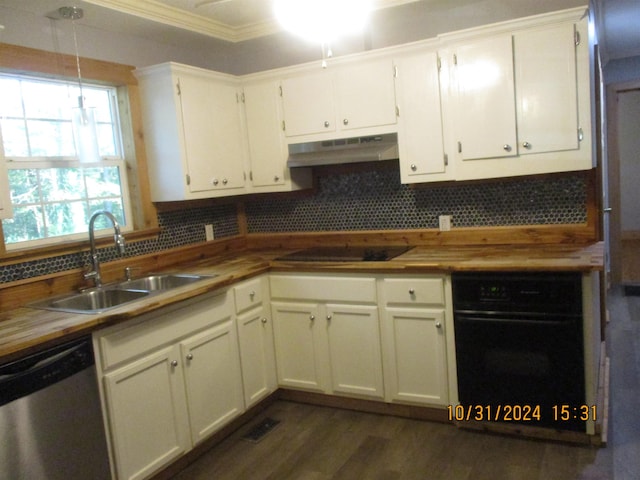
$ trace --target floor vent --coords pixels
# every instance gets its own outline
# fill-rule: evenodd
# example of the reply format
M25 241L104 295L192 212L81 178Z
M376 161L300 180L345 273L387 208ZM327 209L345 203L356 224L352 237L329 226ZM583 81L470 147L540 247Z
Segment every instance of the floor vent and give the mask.
M261 422L257 424L247 433L242 437L244 441L245 440L250 442L255 443L259 442L265 435L273 430L281 421L270 418L264 418Z

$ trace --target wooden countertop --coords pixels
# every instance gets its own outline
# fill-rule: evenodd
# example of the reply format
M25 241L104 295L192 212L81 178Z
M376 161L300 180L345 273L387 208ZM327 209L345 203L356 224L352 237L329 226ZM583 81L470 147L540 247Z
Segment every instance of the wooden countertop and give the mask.
M464 247L418 246L391 260L384 262L283 262L275 259L291 250L249 251L239 252L232 257L210 258L171 269L170 271L183 273L216 274L213 278L133 302L100 314L79 314L42 310L24 307L0 313L0 364L37 350L88 334L100 328L122 322L180 301L229 286L239 281L270 271L405 273L467 271L590 271L603 269L604 248L602 243L587 245L472 246Z

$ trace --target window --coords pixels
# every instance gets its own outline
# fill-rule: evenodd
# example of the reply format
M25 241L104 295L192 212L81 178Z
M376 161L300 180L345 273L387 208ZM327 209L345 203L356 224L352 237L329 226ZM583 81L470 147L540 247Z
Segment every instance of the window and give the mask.
M4 241L7 249L27 247L85 237L90 216L97 210L109 210L115 215L124 230L131 230L129 198L117 106L117 90L112 87L97 85L84 85L82 90L86 106L95 106L101 162L94 164L81 164L77 159L71 120L71 108L77 105L79 90L77 83L30 77L0 74L0 129L7 163L13 218L3 220Z

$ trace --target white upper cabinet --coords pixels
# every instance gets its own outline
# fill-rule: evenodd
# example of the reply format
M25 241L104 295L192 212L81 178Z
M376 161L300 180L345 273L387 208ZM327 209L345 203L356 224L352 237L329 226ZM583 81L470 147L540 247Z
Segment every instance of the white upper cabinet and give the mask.
M490 28L483 36L466 41L462 39L447 49L452 65L450 72L455 86L451 91L452 125L454 131L451 146L455 156L455 178L461 180L512 176L591 169L593 165L591 131L591 97L589 55L589 43L586 18L576 21L574 12L553 22L548 18L543 22L528 21L525 26L506 31L506 26L492 36Z
M285 124L285 133L290 142L302 140L296 137L314 135L323 135L327 138L341 138L369 133L374 134L395 130L396 118L396 108L394 84L394 71L391 59L378 59L372 60L360 59L349 64L331 65L327 68L289 75L282 80L282 100Z
M192 67L168 63L135 71L139 81L152 201L171 201L231 195L244 193L245 183L246 140L241 117L242 105L239 101L239 83L235 77Z
M397 68L396 89L398 104L398 137L401 179L402 183L410 183L449 179L452 177L444 147L443 121L440 92L439 61L436 51L427 51L397 58L395 63Z
M456 125L457 134L462 160L468 160L516 155L516 115L515 110L512 42L511 35L503 35L497 37L480 40L456 48L453 54L453 61L458 87Z
M280 103L280 87L278 79L266 79L268 80L246 82L243 87L243 95L250 164L249 177L251 191L258 192L269 192L294 190L311 187L311 172L307 169L297 169L290 171L286 166L288 152L282 127L282 117Z
M299 76L287 78L282 81L282 88L283 94L282 99L284 112L285 130L287 137L297 136L330 132L335 132L336 128L332 76L328 70L319 70Z
M578 97L576 77L576 35L573 23L515 33L514 38L514 48L517 61L515 72L518 137L518 151L521 155L525 154L579 149L578 131L580 127L578 115Z
M396 102L394 84L394 67L390 58L370 61L366 60L336 68L335 79L335 87L337 110L337 122L339 130L352 130L371 127L382 127L396 124Z

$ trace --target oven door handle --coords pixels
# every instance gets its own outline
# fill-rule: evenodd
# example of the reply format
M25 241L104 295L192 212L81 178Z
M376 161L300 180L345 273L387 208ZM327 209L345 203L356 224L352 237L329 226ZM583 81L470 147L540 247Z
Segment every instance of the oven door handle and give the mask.
M575 317L566 317L561 320L549 320L542 318L535 319L533 318L519 318L511 316L502 317L498 316L492 316L490 317L482 316L457 315L454 320L455 323L463 322L467 324L472 323L490 323L504 325L510 324L524 326L565 326L571 323L575 320Z

